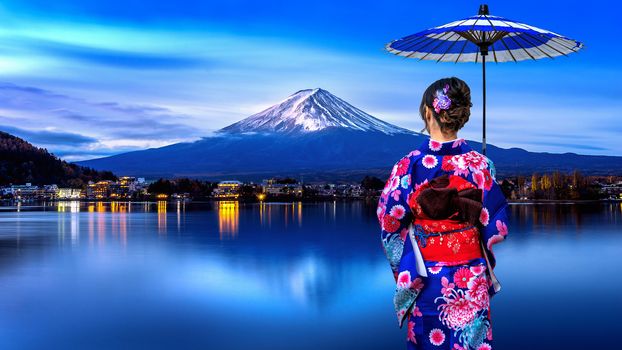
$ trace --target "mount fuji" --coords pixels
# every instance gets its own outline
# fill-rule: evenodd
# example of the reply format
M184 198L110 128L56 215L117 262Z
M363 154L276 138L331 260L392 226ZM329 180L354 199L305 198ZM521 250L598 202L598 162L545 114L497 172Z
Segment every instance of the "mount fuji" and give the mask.
M299 91L281 102L261 112L221 129L222 132L234 133L253 132L286 133L314 132L333 127L342 128L349 130L380 132L389 135L396 134L413 133L408 130L388 123L374 117L353 106L336 96L323 89L318 88Z
M165 177L191 177L215 180L233 179L255 181L274 176L304 177L306 181L320 180L333 181L341 180L358 181L367 174L385 178L394 162L421 144L428 136L383 121L364 112L325 90L317 88L298 91L281 102L256 114L218 130L215 134L194 142L175 144L159 148L130 152L103 158L79 162L83 166L112 171L117 174L139 176L150 178ZM556 154L544 152L536 153L517 148L504 149L488 144L487 155L494 160L498 177L522 174L529 175L533 172L549 172L557 170L567 173L579 168L584 174L619 174L622 170L622 157L578 155L573 153ZM481 143L469 140L471 147L476 150L481 150Z

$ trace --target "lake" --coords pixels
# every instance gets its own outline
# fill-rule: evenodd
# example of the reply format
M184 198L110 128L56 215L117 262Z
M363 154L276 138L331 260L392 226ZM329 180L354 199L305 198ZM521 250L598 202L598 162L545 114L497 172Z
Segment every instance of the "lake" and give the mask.
M226 202L200 203L90 203L68 202L36 206L0 207L0 349L372 349L405 349L406 329L398 329L391 301L395 283L381 245L374 201L338 202L249 204ZM619 296L622 285L622 203L592 203L588 204L511 204L508 240L496 246L497 266L495 270L503 288L492 300L492 326L495 349L575 349L617 347L622 301Z

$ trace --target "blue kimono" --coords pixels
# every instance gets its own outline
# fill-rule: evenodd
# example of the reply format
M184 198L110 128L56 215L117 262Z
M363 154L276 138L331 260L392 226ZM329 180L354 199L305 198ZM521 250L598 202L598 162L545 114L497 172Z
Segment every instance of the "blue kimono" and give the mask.
M501 289L493 271L496 261L491 247L507 237L508 204L495 178L495 169L492 161L470 147L464 138L443 142L439 142L428 137L419 147L406 155L395 164L379 199L377 213L381 228L382 244L396 282L394 305L399 327L408 319L408 329L407 346L413 349L471 349L484 350L492 348L492 335L488 300ZM419 245L414 238L413 225L416 215L413 211L409 196L420 187L443 174L459 177L468 181L474 188L481 189L482 196L478 227L479 235L478 243L480 257L457 264L423 259Z

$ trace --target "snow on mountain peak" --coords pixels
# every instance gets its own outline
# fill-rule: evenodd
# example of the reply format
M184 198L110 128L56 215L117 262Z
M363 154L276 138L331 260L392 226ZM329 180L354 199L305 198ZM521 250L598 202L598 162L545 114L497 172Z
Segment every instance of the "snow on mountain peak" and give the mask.
M247 118L221 129L222 132L233 133L256 132L266 132L273 133L312 132L321 130L331 127L336 127L362 131L375 131L387 134L408 133L413 133L412 131L390 124L374 117L353 106L322 88L299 90L279 103Z

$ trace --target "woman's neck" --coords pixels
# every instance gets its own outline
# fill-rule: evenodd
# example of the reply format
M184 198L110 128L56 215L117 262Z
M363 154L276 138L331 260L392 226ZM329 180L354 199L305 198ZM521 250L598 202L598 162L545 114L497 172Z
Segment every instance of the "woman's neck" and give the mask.
M437 141L441 142L445 142L454 140L458 138L457 133L449 134L444 134L439 130L431 130L430 134L430 138Z

